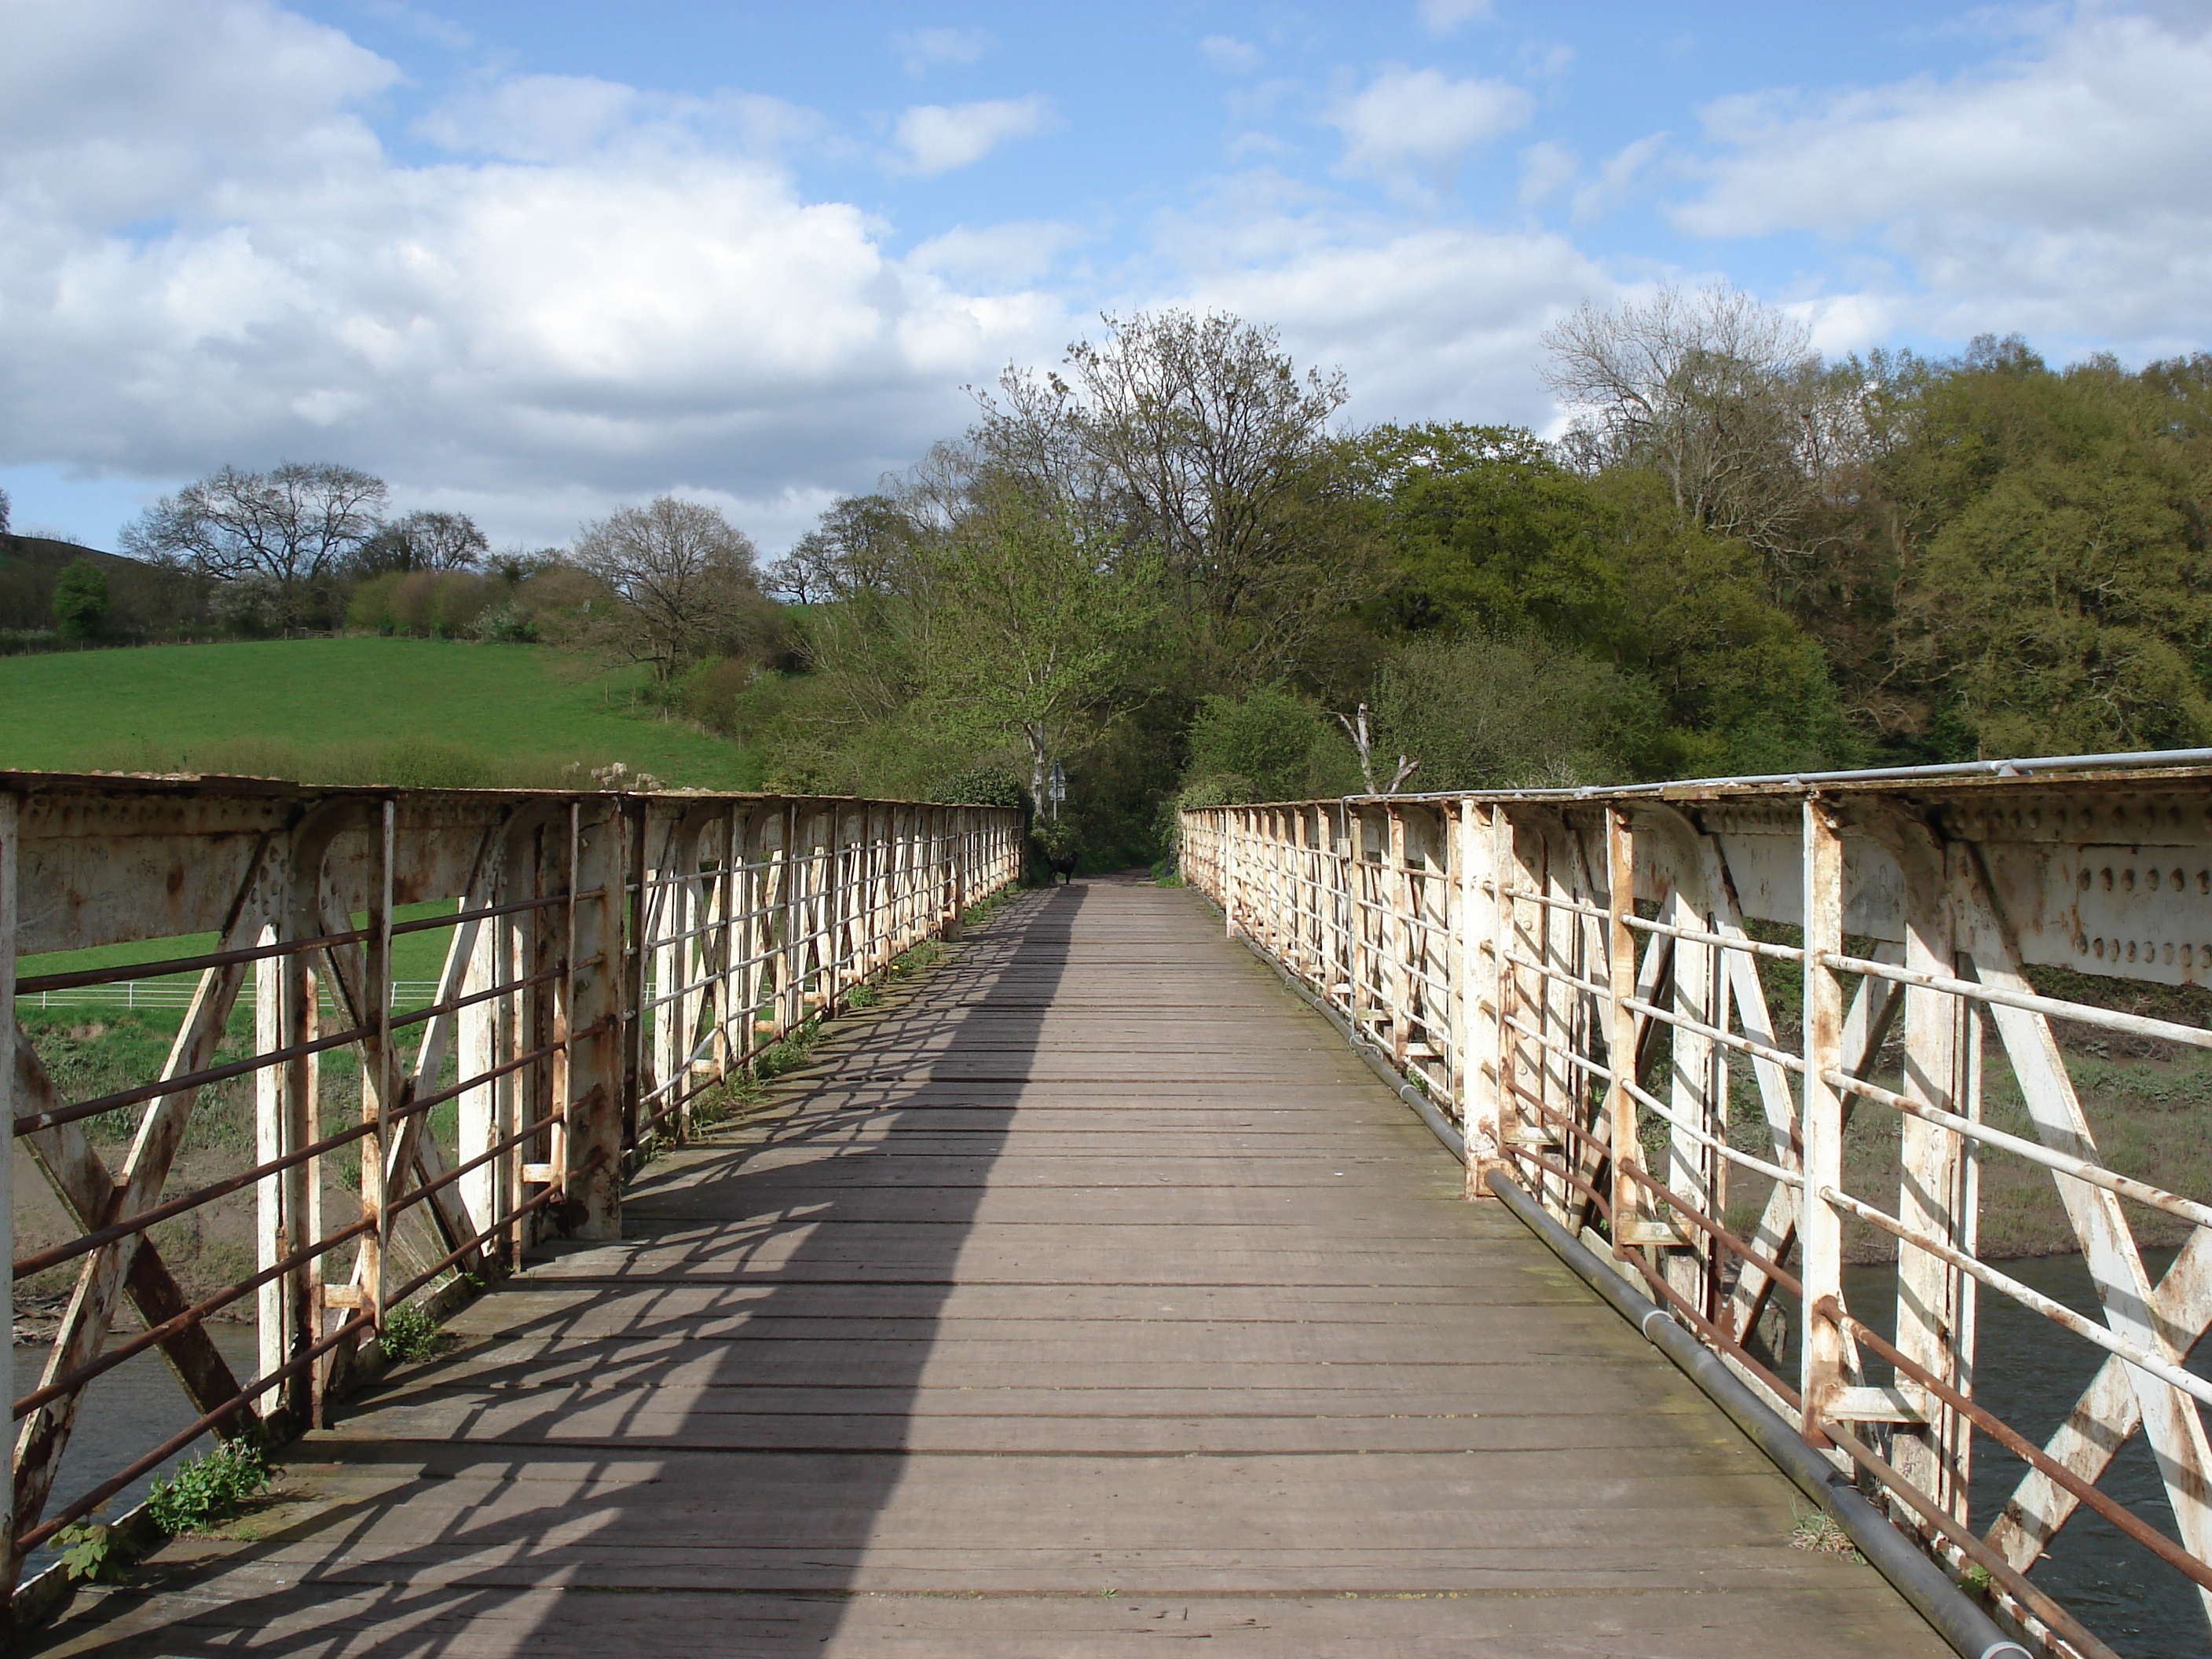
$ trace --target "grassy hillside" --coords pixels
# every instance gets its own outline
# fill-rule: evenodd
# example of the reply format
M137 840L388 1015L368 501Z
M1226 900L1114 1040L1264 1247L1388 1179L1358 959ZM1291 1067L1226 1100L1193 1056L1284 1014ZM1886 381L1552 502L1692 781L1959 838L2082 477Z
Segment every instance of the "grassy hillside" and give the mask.
M743 789L758 783L758 758L730 743L628 706L641 672L594 673L577 658L537 647L364 637L204 644L0 658L0 768L76 770L206 770L307 777L309 781L539 784L555 782L564 763L622 762L674 785Z

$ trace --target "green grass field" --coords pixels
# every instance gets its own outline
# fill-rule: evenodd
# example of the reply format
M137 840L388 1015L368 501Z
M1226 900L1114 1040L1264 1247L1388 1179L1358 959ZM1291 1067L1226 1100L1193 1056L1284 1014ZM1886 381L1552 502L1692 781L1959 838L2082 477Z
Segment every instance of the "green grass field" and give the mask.
M643 671L596 672L585 659L544 647L371 637L191 645L0 657L0 769L230 772L299 777L307 781L551 785L568 762L599 767L617 760L674 786L729 788L757 787L760 762L745 750L628 703Z

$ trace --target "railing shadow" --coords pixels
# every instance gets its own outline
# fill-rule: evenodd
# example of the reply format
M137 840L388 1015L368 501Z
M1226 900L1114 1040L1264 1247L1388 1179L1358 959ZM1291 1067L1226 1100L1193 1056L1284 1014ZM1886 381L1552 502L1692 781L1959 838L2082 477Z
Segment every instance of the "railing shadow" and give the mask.
M173 1571L160 1588L199 1603L184 1626L117 1632L102 1653L410 1656L708 1646L712 1652L818 1651L836 1636L872 1535L905 1471L916 1392L938 1347L939 1319L1035 1056L1085 890L1076 886L1017 899L969 936L959 957L807 1078L807 1094L764 1133L644 1172L629 1196L622 1244L571 1247L487 1296L470 1324L492 1332L349 1404L339 1436L295 1449L301 1464L339 1455L353 1466L338 1486L390 1465L391 1482L198 1567ZM130 1607L120 1601L76 1615L50 1636L82 1640ZM274 1579L268 1591L210 1607L207 1595ZM610 1593L699 1591L712 1605Z

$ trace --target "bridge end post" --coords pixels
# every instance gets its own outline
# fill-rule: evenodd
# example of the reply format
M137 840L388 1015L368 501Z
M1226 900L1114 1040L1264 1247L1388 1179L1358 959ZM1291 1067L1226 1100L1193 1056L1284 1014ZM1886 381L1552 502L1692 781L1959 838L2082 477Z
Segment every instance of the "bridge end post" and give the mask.
M626 1085L635 1086L635 1073L625 1063L623 1018L627 956L623 947L628 872L626 818L618 807L609 807L597 819L587 819L580 802L570 815L571 895L567 1019L569 1034L566 1193L568 1230L575 1238L611 1241L621 1234L620 1195Z

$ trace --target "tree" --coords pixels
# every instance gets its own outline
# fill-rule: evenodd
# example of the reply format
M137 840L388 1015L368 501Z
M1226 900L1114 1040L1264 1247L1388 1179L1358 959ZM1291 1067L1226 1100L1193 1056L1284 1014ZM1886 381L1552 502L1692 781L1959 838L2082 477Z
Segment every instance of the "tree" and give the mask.
M11 535L11 500L4 488L0 488L0 538Z
M89 560L80 558L65 567L57 576L52 607L58 633L65 639L83 640L97 635L106 619L109 607L108 586L105 574Z
M1927 389L1883 477L1911 533L1894 646L1896 663L1936 710L1955 712L1983 754L2065 753L2203 744L2212 738L2212 532L2205 511L2212 456L2202 428L2202 391L2185 362L2136 377L2105 360L2054 373L2020 342L1983 341Z
M293 625L305 609L310 586L335 575L379 527L376 514L388 495L383 481L356 470L330 463L283 464L266 474L227 467L161 500L123 534L123 548L136 556L187 568L227 583L265 582L279 626Z
M1649 465L1667 481L1677 508L1717 532L1749 542L1766 563L1770 589L1779 595L1803 574L1808 525L1827 477L1860 453L1865 437L1854 374L1828 370L1811 351L1807 325L1731 288L1716 283L1692 295L1666 286L1649 302L1601 312L1587 301L1541 337L1552 356L1543 380L1579 417L1566 446L1590 470L1623 464Z
M946 545L930 556L926 587L917 595L925 611L924 703L941 726L1022 742L1030 758L1030 799L1041 812L1052 763L1080 749L1113 714L1115 692L1126 687L1132 660L1163 615L1158 561L1145 556L1112 560L1070 520L1006 490L965 520Z
M1518 428L1430 424L1372 428L1357 441L1364 490L1373 500L1392 580L1382 605L1390 622L1410 632L1473 629L1512 635L1534 627L1563 638L1587 641L1603 636L1617 622L1623 598L1610 514L1595 483L1567 468L1530 432Z
M1662 722L1658 700L1641 677L1579 653L1533 632L1515 637L1479 634L1455 641L1415 640L1395 653L1377 678L1375 709L1378 736L1420 763L1416 788L1440 790L1557 787L1632 781Z
M421 510L381 526L358 547L350 562L354 574L368 578L392 572L476 570L489 553L489 538L466 514Z
M918 529L892 496L879 493L842 498L823 514L817 528L810 532L767 572L767 586L793 604L812 605L844 599L863 592L885 593L893 590L915 545Z
M1068 347L1064 375L1007 369L994 394L979 394L985 416L971 435L980 463L1130 550L1155 550L1188 602L1182 616L1199 638L1201 671L1262 684L1277 678L1356 593L1361 545L1340 509L1339 456L1328 424L1347 395L1341 374L1297 370L1273 330L1224 314L1170 311L1104 318L1110 337Z
M756 550L753 543L709 505L663 495L641 507L624 507L585 527L575 549L574 563L611 591L617 603L599 619L592 638L616 656L651 665L655 678L664 684L716 646L747 638L761 630L766 603L755 580Z
M1212 781L1223 796L1259 801L1299 799L1352 792L1359 782L1343 738L1310 702L1282 687L1260 687L1238 698L1218 694L1202 697L1188 732L1188 779Z

